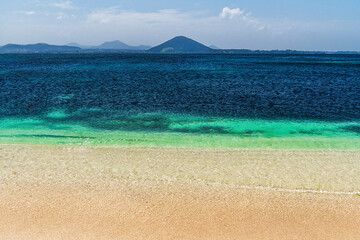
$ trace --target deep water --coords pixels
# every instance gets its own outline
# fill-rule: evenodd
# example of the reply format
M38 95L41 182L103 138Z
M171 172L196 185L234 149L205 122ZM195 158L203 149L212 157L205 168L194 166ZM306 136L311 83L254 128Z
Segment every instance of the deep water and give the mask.
M250 138L263 139L292 137L322 141L341 138L341 145L346 147L345 137L358 142L360 135L360 55L188 55L114 54L15 54L13 55L0 55L0 142L17 142L86 143L120 144L125 135L137 134L135 142L155 143L155 139L164 138L163 142L155 145L179 145L180 138L199 135L204 142L207 136L227 138L228 145L238 146L233 142ZM146 140L142 139L141 134L150 134ZM152 133L156 137L149 137ZM264 146L259 143L257 147Z

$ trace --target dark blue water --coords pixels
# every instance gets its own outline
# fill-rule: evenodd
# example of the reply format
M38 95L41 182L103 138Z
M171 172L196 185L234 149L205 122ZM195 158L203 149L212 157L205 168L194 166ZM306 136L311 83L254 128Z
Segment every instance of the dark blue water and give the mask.
M360 55L161 55L139 54L67 54L45 55L36 54L32 55L0 55L0 117L22 117L41 116L55 109L62 109L68 112L74 112L80 109L101 109L103 116L115 111L154 112L229 117L279 119L304 119L336 121L360 120Z

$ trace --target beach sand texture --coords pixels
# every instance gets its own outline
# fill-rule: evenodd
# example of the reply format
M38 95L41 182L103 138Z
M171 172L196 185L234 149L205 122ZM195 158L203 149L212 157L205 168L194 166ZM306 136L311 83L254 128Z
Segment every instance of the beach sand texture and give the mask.
M0 145L0 239L360 239L360 197L356 194L360 189L360 151L253 150L156 148L38 146L24 145Z

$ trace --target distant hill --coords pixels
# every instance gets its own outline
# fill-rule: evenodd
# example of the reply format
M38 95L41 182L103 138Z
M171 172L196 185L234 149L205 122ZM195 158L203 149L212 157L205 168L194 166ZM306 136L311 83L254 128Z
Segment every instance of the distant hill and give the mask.
M88 46L87 46L79 44L75 42L72 42L65 45L65 46L80 47L78 48L87 49L92 47Z
M178 36L162 44L152 48L146 45L132 46L126 44L120 41L116 41L106 42L98 46L86 46L73 42L61 46L42 43L22 45L18 44L8 44L0 47L0 54L15 53L201 53L224 54L360 54L360 51L308 51L286 50L261 50L239 49L220 49L213 45L208 47L198 42L183 36Z
M70 42L72 43L65 44L65 46L69 46L82 48L81 45L75 42Z
M81 51L81 48L77 47L67 46L63 46L51 45L43 43L40 43L36 44L21 45L17 44L7 44L0 48L0 53L60 53L73 52L77 52Z
M92 48L103 49L132 49L132 47L120 41L116 40L117 41L113 41L105 42L102 44L98 46Z
M72 46L81 48L88 51L91 49L101 50L105 50L105 52L112 51L143 51L147 50L151 48L152 47L147 45L131 46L126 44L118 40L113 41L105 42L97 46L87 46L79 44L75 42L72 42L65 45L68 46Z
M136 46L131 46L124 43L118 40L113 41L105 42L104 43L98 46L90 47L94 49L113 50L147 50L151 48L151 46L144 45Z
M214 50L198 42L186 37L182 36L178 36L162 44L157 46L150 49L149 52L154 53L210 53Z

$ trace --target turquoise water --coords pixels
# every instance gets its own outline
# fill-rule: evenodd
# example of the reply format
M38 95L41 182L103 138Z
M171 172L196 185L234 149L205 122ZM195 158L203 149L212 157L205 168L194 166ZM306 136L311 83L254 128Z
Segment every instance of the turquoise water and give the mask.
M305 120L270 120L205 117L159 113L137 114L126 112L115 114L111 120L99 117L100 110L88 109L70 114L60 110L50 112L41 118L7 118L0 121L0 143L52 144L64 145L119 146L152 146L175 147L224 148L255 148L278 149L360 149L360 139L359 134L360 124L356 122L324 122ZM89 116L84 120L78 116Z
M190 55L114 54L17 54L11 55L0 55L0 143L50 144L71 145L202 147L211 148L328 149L360 149L360 55Z

